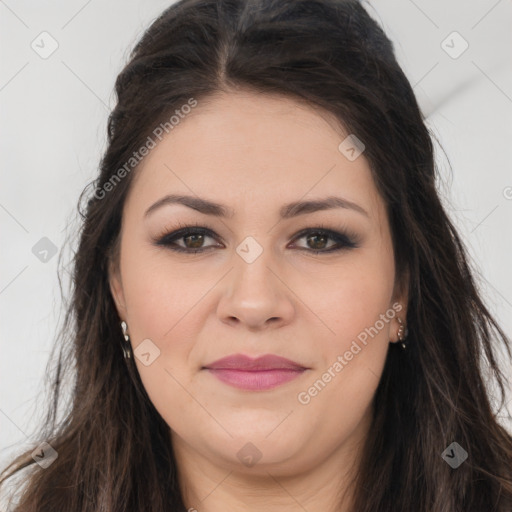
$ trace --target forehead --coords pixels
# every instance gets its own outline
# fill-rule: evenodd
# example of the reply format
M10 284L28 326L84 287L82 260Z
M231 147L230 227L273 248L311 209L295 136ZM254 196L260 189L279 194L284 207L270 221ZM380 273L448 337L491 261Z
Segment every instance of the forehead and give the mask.
M155 200L164 193L178 192L199 195L233 206L236 211L245 208L248 200L253 207L297 200L305 196L322 197L336 192L355 202L364 203L366 211L378 209L379 198L373 182L369 165L363 155L351 162L338 148L349 134L334 115L288 97L248 92L238 92L233 94L220 94L201 102L162 138L143 160L136 171L131 189L137 189L136 200Z

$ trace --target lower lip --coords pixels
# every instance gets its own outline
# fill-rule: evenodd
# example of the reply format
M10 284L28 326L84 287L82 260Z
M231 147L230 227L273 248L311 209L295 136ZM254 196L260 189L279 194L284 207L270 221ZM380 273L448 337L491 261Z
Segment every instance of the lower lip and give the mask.
M206 369L213 375L223 382L237 388L249 390L266 390L274 388L298 377L306 370L304 369L295 370L291 369L262 370L254 371L248 371L228 369Z

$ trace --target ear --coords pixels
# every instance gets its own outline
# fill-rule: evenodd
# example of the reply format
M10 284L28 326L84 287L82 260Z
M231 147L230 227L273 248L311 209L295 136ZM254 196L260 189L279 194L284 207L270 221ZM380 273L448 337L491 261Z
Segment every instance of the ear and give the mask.
M114 268L114 264L109 264L109 284L110 290L118 312L120 318L124 320L125 316L126 310L124 294L120 274L118 268Z

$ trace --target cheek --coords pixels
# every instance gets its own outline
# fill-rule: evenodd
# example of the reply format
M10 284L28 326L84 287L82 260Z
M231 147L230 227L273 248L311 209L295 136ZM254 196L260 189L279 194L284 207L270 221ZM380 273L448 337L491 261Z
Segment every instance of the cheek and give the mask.
M354 273L343 281L333 297L335 302L330 307L326 322L336 333L330 337L324 337L322 362L301 389L295 398L297 406L304 416L305 420L313 430L321 432L321 439L314 441L327 446L333 439L345 439L361 427L360 423L367 420L373 398L379 383L389 346L390 328L395 312L389 303L392 292L392 285L387 273L379 271L373 272L366 266L367 271L362 273Z
M331 277L329 284L330 293L324 292L324 297L328 297L321 310L326 322L334 333L332 337L338 350L348 349L352 340L359 339L364 342L365 334L370 330L375 339L389 336L390 322L379 321L380 315L388 312L391 319L394 312L390 303L393 291L394 268L392 262L387 258L362 257ZM378 334L371 329L377 323ZM317 303L323 304L318 298ZM331 283L337 283L334 287Z
M193 401L184 390L189 388L191 379L196 370L191 363L191 355L201 330L200 310L205 307L204 294L214 285L217 278L207 274L204 279L198 279L192 270L192 266L171 264L170 258L139 249L131 252L125 251L127 255L123 262L123 284L129 320L130 338L134 353L134 361L144 387L155 407L170 425L174 424L176 411L183 411L193 406ZM148 338L156 348L150 345L157 355L147 367L137 356L140 351L139 347Z
M139 337L153 337L161 342L169 337L175 337L174 333L193 323L196 316L191 313L194 307L215 283L214 275L202 274L200 279L192 265L177 265L162 251L156 252L151 249L145 250L139 248L127 255L123 262L123 279L125 296L128 314Z
M176 413L180 414L194 406L194 400L183 390L189 388L191 376L195 371L190 366L190 354L194 347L194 342L197 338L201 322L198 312L202 304L201 298L214 283L214 276L206 276L206 280L198 280L191 266L171 264L170 258L140 249L129 252L129 244L127 244L127 255L123 261L123 285L128 313L131 343L134 351L145 340L149 339L159 350L158 356L147 366L135 355L134 360L143 385L152 403L168 424L173 426L176 421Z
M323 308L323 318L335 334L324 336L322 364L311 378L303 389L303 400L298 402L309 407L312 414L324 415L329 414L332 419L332 426L344 424L358 421L369 406L380 379L388 350L392 323L396 313L390 302L393 294L394 266L391 254L387 251L362 253L359 259L337 274L335 290L328 294L330 303Z

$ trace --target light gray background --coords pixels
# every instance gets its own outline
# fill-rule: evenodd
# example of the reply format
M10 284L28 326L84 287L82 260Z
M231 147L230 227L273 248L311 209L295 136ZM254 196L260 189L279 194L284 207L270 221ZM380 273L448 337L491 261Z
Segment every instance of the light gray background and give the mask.
M113 103L113 83L142 31L171 2L158 0L56 1L0 0L1 67L0 74L1 157L0 222L2 242L0 284L1 385L0 406L0 465L15 451L32 446L27 439L44 411L43 378L49 352L62 311L57 278L57 255L42 263L31 250L42 237L48 237L60 252L67 234L78 226L75 220L66 232L66 224L76 217L75 207L80 191L95 174L106 141L106 120ZM512 332L512 272L510 267L512 203L512 71L512 6L510 0L451 1L441 0L382 0L369 3L368 8L395 42L397 55L416 93L433 133L437 136L450 159L452 171L441 151L438 158L444 179L440 190L480 273L484 297L509 336ZM58 44L58 49L44 60L30 45L50 49L50 38L39 35L46 30ZM464 47L464 39L470 47L454 59ZM503 370L512 378L510 367Z

